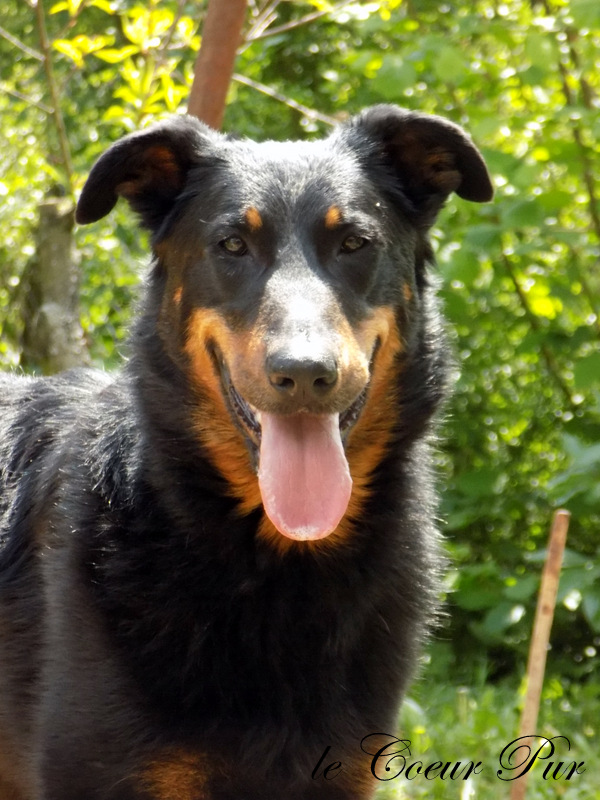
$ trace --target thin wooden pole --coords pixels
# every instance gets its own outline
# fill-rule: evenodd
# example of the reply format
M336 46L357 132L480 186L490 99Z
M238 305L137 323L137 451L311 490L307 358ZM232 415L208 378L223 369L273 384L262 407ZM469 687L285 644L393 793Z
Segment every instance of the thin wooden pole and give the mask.
M188 112L217 130L221 127L224 114L227 93L232 76L237 50L242 40L242 30L246 12L247 0L209 0L202 36L201 47L195 67L194 77L188 105Z
M547 653L557 594L563 557L571 513L565 510L557 510L554 515L549 538L548 553L542 577L527 666L525 699L520 724L519 737L535 736L545 671ZM524 800L529 772L515 780L511 787L510 800Z

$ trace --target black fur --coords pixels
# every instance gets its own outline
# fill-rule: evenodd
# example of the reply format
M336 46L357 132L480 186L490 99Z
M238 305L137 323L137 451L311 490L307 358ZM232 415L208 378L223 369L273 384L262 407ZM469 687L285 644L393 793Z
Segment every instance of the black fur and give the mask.
M190 118L175 118L114 144L93 169L78 206L79 222L91 222L107 214L124 195L153 234L154 261L140 315L132 335L130 360L115 377L82 370L47 379L0 378L0 795L7 800L361 800L374 791L359 742L370 733L394 730L397 709L435 609L440 565L427 440L431 419L445 392L448 355L427 271L431 255L425 233L450 190L477 202L491 198L491 186L480 155L459 128L443 120L379 106L351 120L322 142L283 147L228 140ZM284 551L256 535L261 509L242 516L194 430L194 412L208 398L190 380L181 330L166 332L161 310L170 281L164 252L185 264L185 315L196 307L216 309L235 327L255 317L268 270L289 271L296 290L318 279L333 292L351 325L357 326L371 308L393 306L403 345L398 361L396 416L390 420L392 444L372 475L371 488L352 535L324 548L295 543ZM283 250L305 219L325 211L334 204L371 219L374 245L339 266L335 256L305 264L326 250L325 233L304 229L284 266L268 248L275 237ZM266 233L253 252L260 269L228 261L210 244L213 228L259 202ZM312 772L326 747L341 766L332 781Z

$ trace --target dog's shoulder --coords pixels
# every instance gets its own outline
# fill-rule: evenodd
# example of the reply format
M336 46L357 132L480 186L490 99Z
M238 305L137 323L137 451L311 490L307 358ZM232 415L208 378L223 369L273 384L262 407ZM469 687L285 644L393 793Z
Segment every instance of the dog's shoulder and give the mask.
M31 461L49 447L54 446L62 439L67 441L75 428L80 428L90 412L100 406L99 397L114 381L99 370L74 369L53 377L44 378L0 373L0 451L6 456L1 460L5 469L7 461L15 466L18 462Z
M121 375L115 379L98 370L77 369L47 378L0 374L0 536L5 544L12 538L30 536L39 527L34 524L37 518L46 520L65 497L71 505L83 494L103 485L115 485L120 482L109 475L115 471L126 472L125 467L119 463L119 454L131 451L127 434L136 424L129 388Z

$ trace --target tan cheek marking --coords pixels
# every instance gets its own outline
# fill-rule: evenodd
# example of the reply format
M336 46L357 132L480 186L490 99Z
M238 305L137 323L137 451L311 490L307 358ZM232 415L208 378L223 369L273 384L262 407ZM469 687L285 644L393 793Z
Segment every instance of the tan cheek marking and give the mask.
M180 285L178 288L176 288L173 294L173 302L178 306L181 302L183 290L183 289Z
M411 288L409 284L405 283L403 286L403 294L404 298L407 303L412 301L413 297L413 293Z
M379 338L380 344L374 363L368 399L359 420L349 435L347 445L347 454L353 481L353 491L347 514L342 521L342 527L351 528L353 519L359 519L362 509L370 494L370 482L373 472L385 457L391 438L394 423L398 413L398 400L395 389L398 373L397 356L403 349L393 309L385 308L379 311L373 321L364 331L366 338L374 342Z
M258 210L254 207L249 207L246 211L244 216L245 216L246 223L251 232L256 232L261 229L263 225L263 221L261 216Z
M217 312L204 309L196 309L189 320L185 349L190 360L192 381L199 387L199 403L193 414L193 424L196 434L207 450L213 464L229 484L231 495L239 501L239 509L242 514L247 514L262 504L257 478L253 470L247 448L238 429L234 425L222 394L221 383L207 348L208 341L215 342L228 364L239 347L241 338L232 334L224 320Z
M139 779L143 787L149 794L152 800L211 800L207 791L207 783L210 764L207 758L182 752L183 753L170 753L152 762L141 771Z
M348 749L335 749L335 759L341 762L342 768L338 773L334 773L335 784L338 789L345 789L348 796L352 796L353 800L368 800L373 797L377 782L371 772L372 755Z
M324 220L326 229L334 229L340 225L342 221L343 217L342 213L339 207L332 205L327 211Z

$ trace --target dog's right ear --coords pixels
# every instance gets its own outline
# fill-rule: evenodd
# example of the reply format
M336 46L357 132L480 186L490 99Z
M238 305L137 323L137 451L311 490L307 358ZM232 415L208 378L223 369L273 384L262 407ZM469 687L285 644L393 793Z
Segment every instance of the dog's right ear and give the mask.
M93 167L81 193L76 211L76 221L81 224L92 223L106 216L116 204L119 196L125 197L133 208L140 216L144 226L153 230L158 227L184 186L189 169L199 163L211 142L215 141L220 135L193 117L185 116L174 116L147 129L133 133L116 142L100 157Z
M391 105L375 105L352 118L339 130L356 149L363 147L365 138L372 143L377 160L386 166L396 187L403 194L416 218L429 227L449 194L455 192L464 199L475 202L489 202L493 196L493 186L482 156L468 135L456 124L438 116L410 111Z

